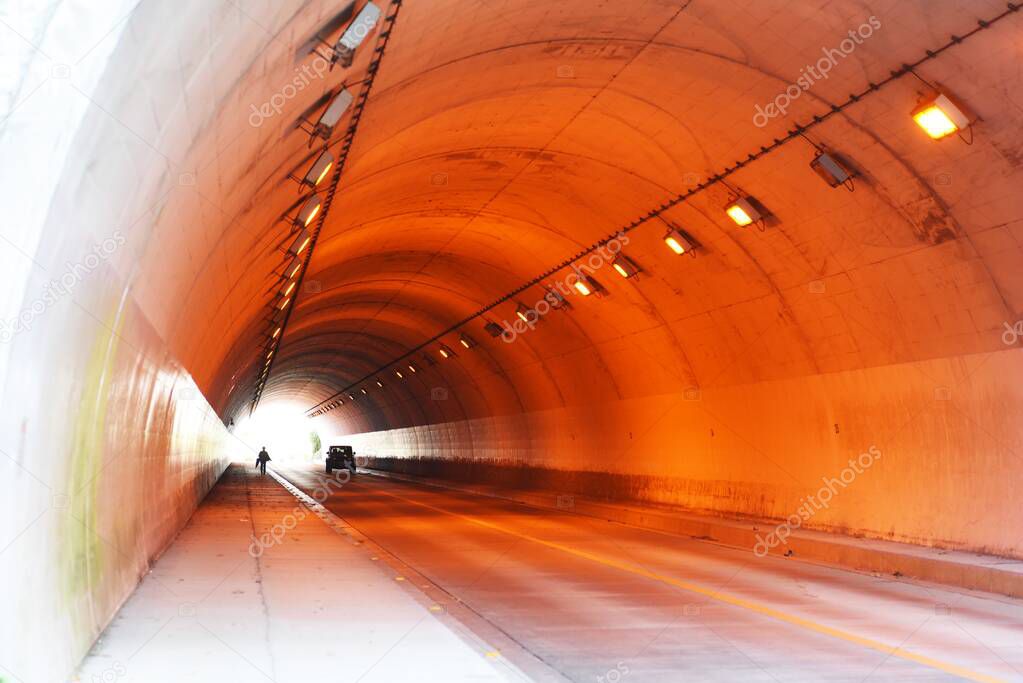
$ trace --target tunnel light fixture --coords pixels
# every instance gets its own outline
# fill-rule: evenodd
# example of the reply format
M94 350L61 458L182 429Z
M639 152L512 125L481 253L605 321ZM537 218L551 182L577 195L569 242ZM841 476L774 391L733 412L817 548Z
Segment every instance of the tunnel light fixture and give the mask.
M278 326L273 333L271 337L271 339L275 339L279 336L282 331L282 327Z
M583 297L587 297L596 290L596 286L591 278L577 270L575 271L576 279L572 284L576 291L583 295Z
M294 256L293 263L288 270L286 268L286 274L285 279L290 279L294 278L301 269L302 265L302 260Z
M319 42L331 50L331 55L325 55L316 50L318 56L329 60L331 70L335 64L340 63L343 68L347 68L352 65L356 48L369 36L381 16L381 11L377 5L372 2L368 2L342 33L336 43L332 45L320 36L316 36Z
M409 371L414 374L418 372L417 368L412 364L408 364L407 366Z
M352 401L356 400L356 398L354 394L348 394L348 397L350 401Z
M278 305L279 309L283 310L289 305L291 301L291 297L284 297Z
M302 229L293 241L288 251L296 257L302 254L304 250L308 247L312 239L312 236L307 229Z
M445 345L441 344L438 349L438 352L440 356L446 359L453 357L455 354L450 348Z
M367 395L368 393L367 389L364 387L360 389L360 391L363 395Z
M573 273L575 277L574 281L572 285L577 292L583 296L589 296L600 291L600 285L594 279L577 268L573 268Z
M295 222L297 227L306 228L312 222L319 213L322 207L322 200L318 194L312 194L303 205L298 214Z
M963 105L949 93L937 88L934 94L920 103L912 112L912 117L919 127L932 139L939 140L962 131L970 127L973 117Z
M695 253L695 246L689 237L682 231L676 228L671 228L664 237L664 241L673 252L678 255L683 255L689 253Z
M525 323L530 324L538 320L539 316L535 310L527 307L525 305L520 303L517 307L516 312L516 316Z
M354 98L350 91L343 87L336 95L335 95L319 118L313 131L313 135L318 136L326 140L329 138L334 128L340 119L351 104Z
M544 299L550 304L551 308L559 310L566 310L571 307L565 297L559 289L548 287L544 287Z
M294 290L297 285L297 281L293 280L288 283L282 287L280 291L282 296L286 298L290 296Z
M351 66L355 51L372 31L381 16L381 10L372 2L368 2L341 35L334 49L335 55L335 61L340 61L345 68Z
M491 321L487 321L484 326L484 330L492 337L496 338L501 336L503 332L502 327L498 323Z
M459 338L459 343L463 348L468 349L472 348L476 346L476 342L470 337L462 333Z
M832 188L846 185L852 191L852 173L836 155L821 150L810 163L810 168Z
M734 199L728 203L725 208L726 214L740 227L745 227L763 219L763 214L759 209L754 199L748 196L741 196Z
M399 370L395 370L395 375L396 375L398 379L403 379L404 377L403 373Z
M323 151L312 165L303 179L303 183L311 187L317 187L327 176L334 165L334 156L328 151Z
M382 381L378 380L376 380L376 384L379 388L383 388L384 385L383 385Z
M617 273L622 277L627 279L637 275L640 271L639 267L629 258L622 254L618 254L612 262L612 266Z

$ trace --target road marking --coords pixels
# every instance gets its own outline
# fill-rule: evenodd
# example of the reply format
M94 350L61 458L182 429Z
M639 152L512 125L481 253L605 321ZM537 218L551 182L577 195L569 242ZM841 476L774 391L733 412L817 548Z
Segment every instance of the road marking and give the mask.
M721 592L704 586L657 573L632 565L505 528L496 524L424 503L377 488L371 490L441 513L461 518L476 525L494 530L584 559L670 585L731 605L738 607L821 634L833 637L883 653L937 669L946 673L982 683L1005 683L1004 679L983 674L961 666L918 654L868 638L791 614L742 598Z
M482 616L466 608L471 616L494 628L498 636L509 640L510 646L524 657L530 658L529 669L541 675L530 676L522 670L519 663L514 663L503 657L498 649L466 621L465 615L459 617L446 610L440 605L433 603L428 608L429 612L436 614L437 619L454 618L459 624L457 628L448 623L444 623L445 627L452 630L474 650L483 653L486 658L493 661L491 665L519 681L546 680L569 681L558 670L510 638ZM355 535L361 536L381 550L385 550L343 519L331 511L281 474L268 467L268 473L281 485L337 533L362 544L362 540L356 539ZM392 554L396 561L415 573L414 568ZM405 581L405 576L394 575L395 581ZM424 590L413 588L425 597L429 597ZM447 593L441 587L434 585L437 592ZM379 561L381 557L374 555L369 558L374 561ZM456 597L452 596L458 603L462 601Z

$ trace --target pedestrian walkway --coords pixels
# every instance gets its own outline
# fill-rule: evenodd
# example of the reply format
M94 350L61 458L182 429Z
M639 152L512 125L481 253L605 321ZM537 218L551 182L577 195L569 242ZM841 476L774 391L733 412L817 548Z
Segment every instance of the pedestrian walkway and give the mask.
M279 683L322 681L495 681L520 679L518 673L497 657L485 643L439 619L429 601L356 540L312 514L271 476L260 476L250 465L232 464L180 534L109 625L80 669L79 680L151 683L272 681Z

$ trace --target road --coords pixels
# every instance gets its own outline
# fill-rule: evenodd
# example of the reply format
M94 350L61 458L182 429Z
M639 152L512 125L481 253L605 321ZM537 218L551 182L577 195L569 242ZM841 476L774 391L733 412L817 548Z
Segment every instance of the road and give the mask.
M1023 602L867 575L780 558L758 558L751 552L604 521L567 512L543 510L484 496L361 474L332 493L322 504L371 541L473 613L476 622L505 635L514 646L502 651L513 662L534 658L571 681L876 681L1023 680ZM326 475L311 467L277 470L310 495Z

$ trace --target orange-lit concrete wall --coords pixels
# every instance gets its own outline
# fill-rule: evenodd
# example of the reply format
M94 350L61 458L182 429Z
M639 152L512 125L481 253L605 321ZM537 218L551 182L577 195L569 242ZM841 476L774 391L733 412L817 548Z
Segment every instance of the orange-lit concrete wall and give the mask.
M783 518L796 513L806 498L849 467L848 460L875 448L881 457L865 468L804 525L808 527L925 544L1020 556L1021 511L1010 494L1019 465L1016 450L1023 439L1023 392L1015 379L1023 369L1023 354L1016 350L785 380L629 397L596 404L583 395L565 397L567 406L497 417L484 417L343 437L380 468L462 480L551 488L559 493L676 504L717 514ZM453 386L447 395L463 395L467 387Z

